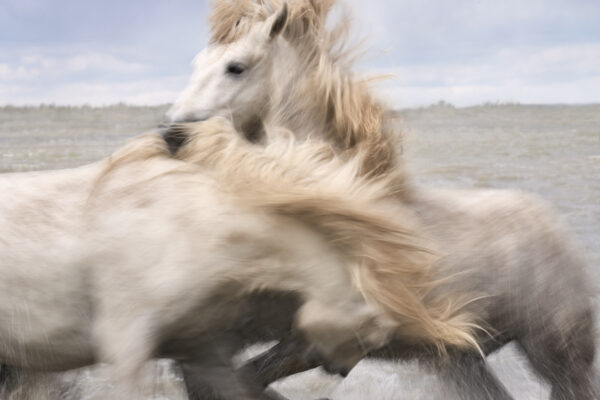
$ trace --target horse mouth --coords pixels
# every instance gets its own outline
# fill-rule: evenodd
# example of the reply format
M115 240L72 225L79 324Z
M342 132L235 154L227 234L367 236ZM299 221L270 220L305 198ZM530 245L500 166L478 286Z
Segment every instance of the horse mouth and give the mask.
M164 123L159 126L160 131L163 138L167 144L171 154L175 155L185 142L188 136L185 126L188 124L192 123L205 121L210 118L210 115L202 116L187 114L186 117L179 119L167 119Z

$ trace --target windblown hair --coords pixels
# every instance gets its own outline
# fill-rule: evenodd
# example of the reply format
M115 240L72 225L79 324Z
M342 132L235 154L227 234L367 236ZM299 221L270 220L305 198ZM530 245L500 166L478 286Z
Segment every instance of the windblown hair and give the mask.
M354 272L355 283L367 300L381 309L399 325L399 334L410 338L435 343L441 351L448 345L478 347L472 333L477 327L470 315L461 310L468 300L459 296L433 300L427 295L442 282L436 280L433 268L437 256L428 250L426 241L417 234L418 227L412 214L394 201L388 201L396 189L397 180L393 171L368 179L360 174L363 154L359 152L353 160L341 162L327 143L309 141L295 142L292 133L264 147L251 144L241 138L229 121L222 118L214 118L208 121L178 126L187 140L175 156L187 162L206 167L227 190L247 204L277 214L295 218L324 233L330 242L338 247L359 266Z
M435 344L442 350L448 345L475 347L474 330L478 328L471 315L462 310L470 300L457 295L440 299L428 295L443 282L437 281L433 266L438 257L428 250L426 240L418 235L419 227L411 212L392 198L404 190L403 169L398 166L396 134L384 116L386 109L369 94L367 82L352 79L344 43L347 24L333 30L325 29L325 19L334 1L299 1L290 5L288 20L283 35L298 51L308 79L296 88L287 103L276 105L277 121L286 122L298 111L306 113L304 119L320 112L328 127L327 132L318 134L329 140L295 142L290 131L287 139L275 140L265 146L254 145L244 140L229 121L221 118L179 126L184 143L174 156L187 163L201 166L221 184L223 189L242 202L270 213L294 218L321 232L358 266L352 272L357 286L366 298L395 321L399 326L398 335ZM249 0L217 0L211 18L214 43L228 44L248 34L253 25L266 19L282 2L278 0L263 0L259 4ZM123 163L134 162L137 154L123 151L114 156L109 170ZM164 155L165 147L159 148L152 142L158 156ZM340 149L344 159L336 156Z
M396 168L401 170L399 151L402 137L395 124L386 113L386 106L371 95L368 79L356 79L351 72L352 62L357 51L356 47L348 46L348 30L350 26L348 15L343 16L334 28L328 29L325 22L330 11L335 4L335 0L296 0L288 3L289 12L283 35L298 53L298 58L301 63L302 77L290 91L290 95L279 104L272 104L276 120L285 122L293 118L319 118L326 121L327 128L325 132L316 132L316 136L323 136L342 151L359 152L363 154L360 173L364 175L377 175ZM284 4L284 0L215 0L211 17L211 42L217 44L229 44L247 35L254 25L265 20ZM311 113L298 115L308 109ZM399 180L403 174L397 174Z
M96 178L87 201L87 206L92 207L95 203L97 195L104 187L112 173L116 172L121 167L129 163L151 163L158 158L167 158L171 156L167 144L161 135L156 133L148 133L139 136L129 141L121 148L116 151L103 161L104 167ZM127 183L130 188L144 183L144 179L139 179L134 182ZM170 171L161 171L161 174L172 172ZM150 176L145 179L152 179L157 176Z

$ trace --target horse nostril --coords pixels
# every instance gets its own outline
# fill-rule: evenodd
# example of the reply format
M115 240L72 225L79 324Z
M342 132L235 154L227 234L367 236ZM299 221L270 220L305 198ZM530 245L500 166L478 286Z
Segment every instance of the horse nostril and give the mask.
M168 146L169 150L172 155L176 154L178 150L184 143L187 137L187 133L185 130L183 125L177 123L168 125L166 129L162 132L162 136Z

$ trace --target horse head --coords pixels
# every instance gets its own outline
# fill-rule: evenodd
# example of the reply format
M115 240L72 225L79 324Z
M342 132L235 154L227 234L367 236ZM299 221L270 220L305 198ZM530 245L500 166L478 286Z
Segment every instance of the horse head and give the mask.
M232 120L238 130L244 132L250 141L259 141L261 137L261 119L266 111L275 86L281 84L275 71L281 71L283 66L274 67L275 53L279 47L279 38L288 20L288 8L286 4L263 21L253 23L248 32L231 43L213 43L198 54L193 61L194 71L188 85L167 113L167 118L170 123L177 123L204 120L211 117L221 116Z

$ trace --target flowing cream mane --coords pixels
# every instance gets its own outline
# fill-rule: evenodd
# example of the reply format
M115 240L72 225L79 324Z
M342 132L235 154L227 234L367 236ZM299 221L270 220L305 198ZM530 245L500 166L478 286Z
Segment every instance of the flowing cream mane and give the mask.
M428 250L426 241L418 235L419 226L411 212L394 199L397 190L401 190L394 170L368 178L360 173L366 155L360 152L350 161L340 160L330 146L320 141L309 141L296 142L292 134L276 136L284 138L264 146L254 145L241 138L229 120L214 118L205 122L181 125L182 135L188 139L175 156L189 163L207 167L223 185L223 189L229 191L245 203L272 213L297 218L323 233L359 266L354 272L355 283L367 299L381 309L399 325L399 333L409 338L433 342L442 350L447 345L478 347L472 335L477 326L462 309L471 300L458 295L433 300L427 295L443 282L436 280L434 266L437 256Z
M333 245L338 246L356 268L352 271L355 283L367 299L394 320L399 326L398 333L408 338L435 344L442 350L448 345L478 348L473 332L479 328L463 308L472 299L456 294L441 299L428 295L443 282L437 280L434 268L437 256L428 250L428 243L418 233L420 228L412 213L396 199L405 189L404 175L397 152L400 136L386 120L384 106L371 96L366 81L353 79L345 47L347 19L336 29L325 29L325 19L335 1L299 0L290 4L288 20L283 35L297 50L309 77L296 90L294 98L275 108L283 115L298 107L298 99L313 107L305 110L307 119L321 112L327 123L327 130L321 134L329 144L321 140L296 142L292 133L280 132L272 137L281 137L265 146L254 145L241 138L229 121L219 118L197 123L180 125L181 137L187 138L175 156L187 164L205 167L204 172L222 184L222 189L243 203L271 213L298 219L324 234ZM263 21L284 3L279 0L216 0L211 18L213 43L231 43L247 34L254 24ZM166 146L158 136L148 136L132 143L112 156L99 182L124 163L146 161L154 157L169 157Z
M254 145L243 139L227 119L214 118L203 122L184 124L178 126L186 140L174 157L186 162L176 165L167 162L163 170L154 166L152 174L158 176L194 171L210 176L228 193L241 204L265 211L271 214L289 217L302 221L323 234L332 245L336 246L349 258L355 283L367 300L384 312L398 324L398 334L408 339L434 344L443 352L448 345L478 348L474 335L478 327L470 314L462 310L471 299L460 295L449 295L441 299L428 295L442 283L435 276L434 264L438 256L428 250L427 241L418 235L419 227L411 212L394 199L395 191L400 189L394 170L368 178L360 173L365 155L359 153L350 161L340 159L329 145L321 141L296 141L291 133L265 146ZM97 181L95 190L99 190L121 166L133 163L146 163L150 167L156 160L173 158L160 134L148 134L135 139L111 156Z
M303 71L303 78L289 91L291 95L272 107L284 124L292 115L296 118L315 118L326 122L326 131L316 133L333 143L337 149L351 153L360 152L364 155L360 174L377 175L393 169L402 170L400 155L401 133L386 114L386 106L371 95L368 80L355 78L350 71L356 48L347 45L350 24L347 16L342 18L334 28L327 28L325 21L330 11L335 4L335 0L296 0L288 3L288 17L283 36L294 48L302 65L297 66ZM283 0L215 0L211 17L211 42L217 44L229 44L247 35L255 24L263 21L285 4ZM297 116L298 110L304 110L305 115ZM399 179L403 179L403 174L396 174Z

